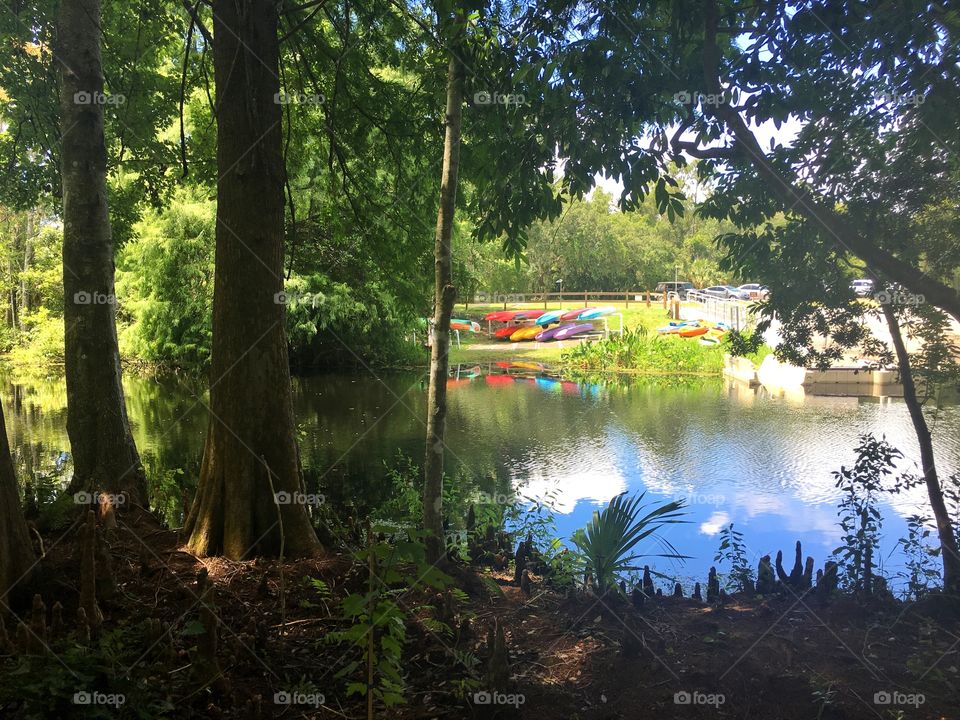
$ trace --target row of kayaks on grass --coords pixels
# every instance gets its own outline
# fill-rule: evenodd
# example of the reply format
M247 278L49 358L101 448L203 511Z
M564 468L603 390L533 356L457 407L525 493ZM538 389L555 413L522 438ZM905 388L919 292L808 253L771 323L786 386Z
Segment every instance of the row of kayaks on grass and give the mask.
M610 306L601 307L586 307L567 311L561 310L510 310L491 312L484 316L484 320L500 322L520 322L526 320L533 320L536 324L544 326L557 322L567 322L575 320L590 320L615 313L617 308Z
M665 326L658 328L657 332L662 335L676 335L683 338L698 338L699 343L706 346L719 345L730 328L725 323L719 322L715 323L701 319L700 320L672 321Z
M507 326L494 331L494 337L514 342L527 341L536 341L540 342L566 339L592 331L594 326L589 323L566 323L547 329L539 325Z
M484 316L486 320L508 323L503 327L498 329L492 334L497 338L514 342L527 341L559 341L594 331L594 325L582 321L600 318L616 312L616 308L607 306L598 308L587 307L568 311L560 310L543 311L539 310L499 311Z

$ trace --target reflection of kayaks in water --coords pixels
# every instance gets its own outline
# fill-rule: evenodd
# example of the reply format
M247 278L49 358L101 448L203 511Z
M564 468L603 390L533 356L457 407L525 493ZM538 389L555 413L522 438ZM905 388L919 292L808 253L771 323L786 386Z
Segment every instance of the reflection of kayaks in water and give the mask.
M568 323L566 324L562 324L550 329L544 330L535 337L538 342L553 340L558 332L562 330L569 329L575 326L577 323Z
M521 362L519 361L510 363L510 366L514 368L526 369L535 370L543 370L545 366L541 363L531 362Z
M493 385L499 385L512 384L514 381L514 377L505 374L501 375L485 375L485 383Z
M514 342L521 341L532 341L541 331L541 327L534 325L533 326L523 327L517 330L512 334L510 336L510 341Z
M552 378L540 376L536 378L535 381L538 386L544 389L552 391L559 391L561 388L561 382Z
M611 306L605 306L597 308L588 309L581 313L577 318L581 320L586 320L598 318L616 312L616 308Z
M563 329L558 332L554 335L553 339L558 340L563 340L578 335L589 332L593 330L593 324L576 324L571 327Z
M578 319L583 313L595 309L590 307L585 307L574 310L565 312L560 318L561 321L570 321Z
M554 322L558 322L560 318L566 311L560 310L554 310L552 311L548 311L539 316L536 320L536 325L545 326Z

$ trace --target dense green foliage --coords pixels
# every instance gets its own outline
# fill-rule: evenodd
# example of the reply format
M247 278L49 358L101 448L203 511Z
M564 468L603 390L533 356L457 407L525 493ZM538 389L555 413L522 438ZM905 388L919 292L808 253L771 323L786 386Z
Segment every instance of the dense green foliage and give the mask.
M714 242L717 236L732 229L733 225L699 217L691 201L686 201L687 212L672 221L658 211L652 196L648 196L636 211L620 212L609 193L597 188L588 199L569 201L562 215L555 220L536 222L528 231L526 261L519 265L504 258L494 246L462 247L460 285L466 289L466 297L490 298L539 292L574 291L653 290L660 281L688 280L698 287L735 280L735 274L720 268L723 253Z
M718 374L723 370L724 352L722 345L703 346L694 338L682 338L677 335L662 336L639 327L601 340L580 343L562 355L563 361L574 368L587 371L598 370L610 371L627 370L679 373L707 373Z

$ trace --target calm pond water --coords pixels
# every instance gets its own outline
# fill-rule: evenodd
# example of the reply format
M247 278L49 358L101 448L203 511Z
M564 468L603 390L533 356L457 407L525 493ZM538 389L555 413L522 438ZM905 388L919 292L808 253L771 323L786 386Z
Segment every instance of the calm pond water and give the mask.
M448 470L456 483L471 482L497 500L514 489L523 497L552 500L557 536L566 538L618 492L648 490L650 499L688 498L690 523L669 528L665 536L683 553L694 557L682 564L660 559L649 562L667 574L703 579L717 549L721 527L732 522L743 532L753 559L783 549L788 570L797 538L819 566L837 544L836 492L831 472L852 463L859 433L883 434L906 454L902 469L916 469L918 454L905 406L899 399L812 397L788 399L723 380L696 381L680 386L651 382L604 386L557 381L520 368L492 371L461 367L449 385ZM307 481L335 502L366 508L388 499L385 478L400 453L420 461L423 445L426 374L372 374L328 374L294 380L295 408ZM200 384L179 379L127 377L128 414L152 481L166 486L171 517L179 507L177 483L195 484L206 427L206 400ZM21 476L65 481L70 469L65 424L65 388L62 378L26 381L5 375L0 385L12 446ZM960 470L960 406L948 405L931 418L940 468L945 475ZM886 551L904 534L905 518L923 505L923 492L897 498L886 507L884 532ZM883 553L888 572L900 564ZM661 553L659 546L648 545L644 552Z

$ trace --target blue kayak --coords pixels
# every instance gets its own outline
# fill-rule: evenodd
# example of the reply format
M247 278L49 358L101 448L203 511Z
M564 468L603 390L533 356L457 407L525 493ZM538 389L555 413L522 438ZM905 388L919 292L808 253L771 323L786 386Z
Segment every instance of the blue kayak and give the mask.
M535 320L536 325L545 326L551 323L559 321L560 317L567 311L561 310L553 310L545 313Z
M617 308L610 306L606 306L602 307L589 309L581 313L578 317L579 320L589 320L598 318L615 313Z

